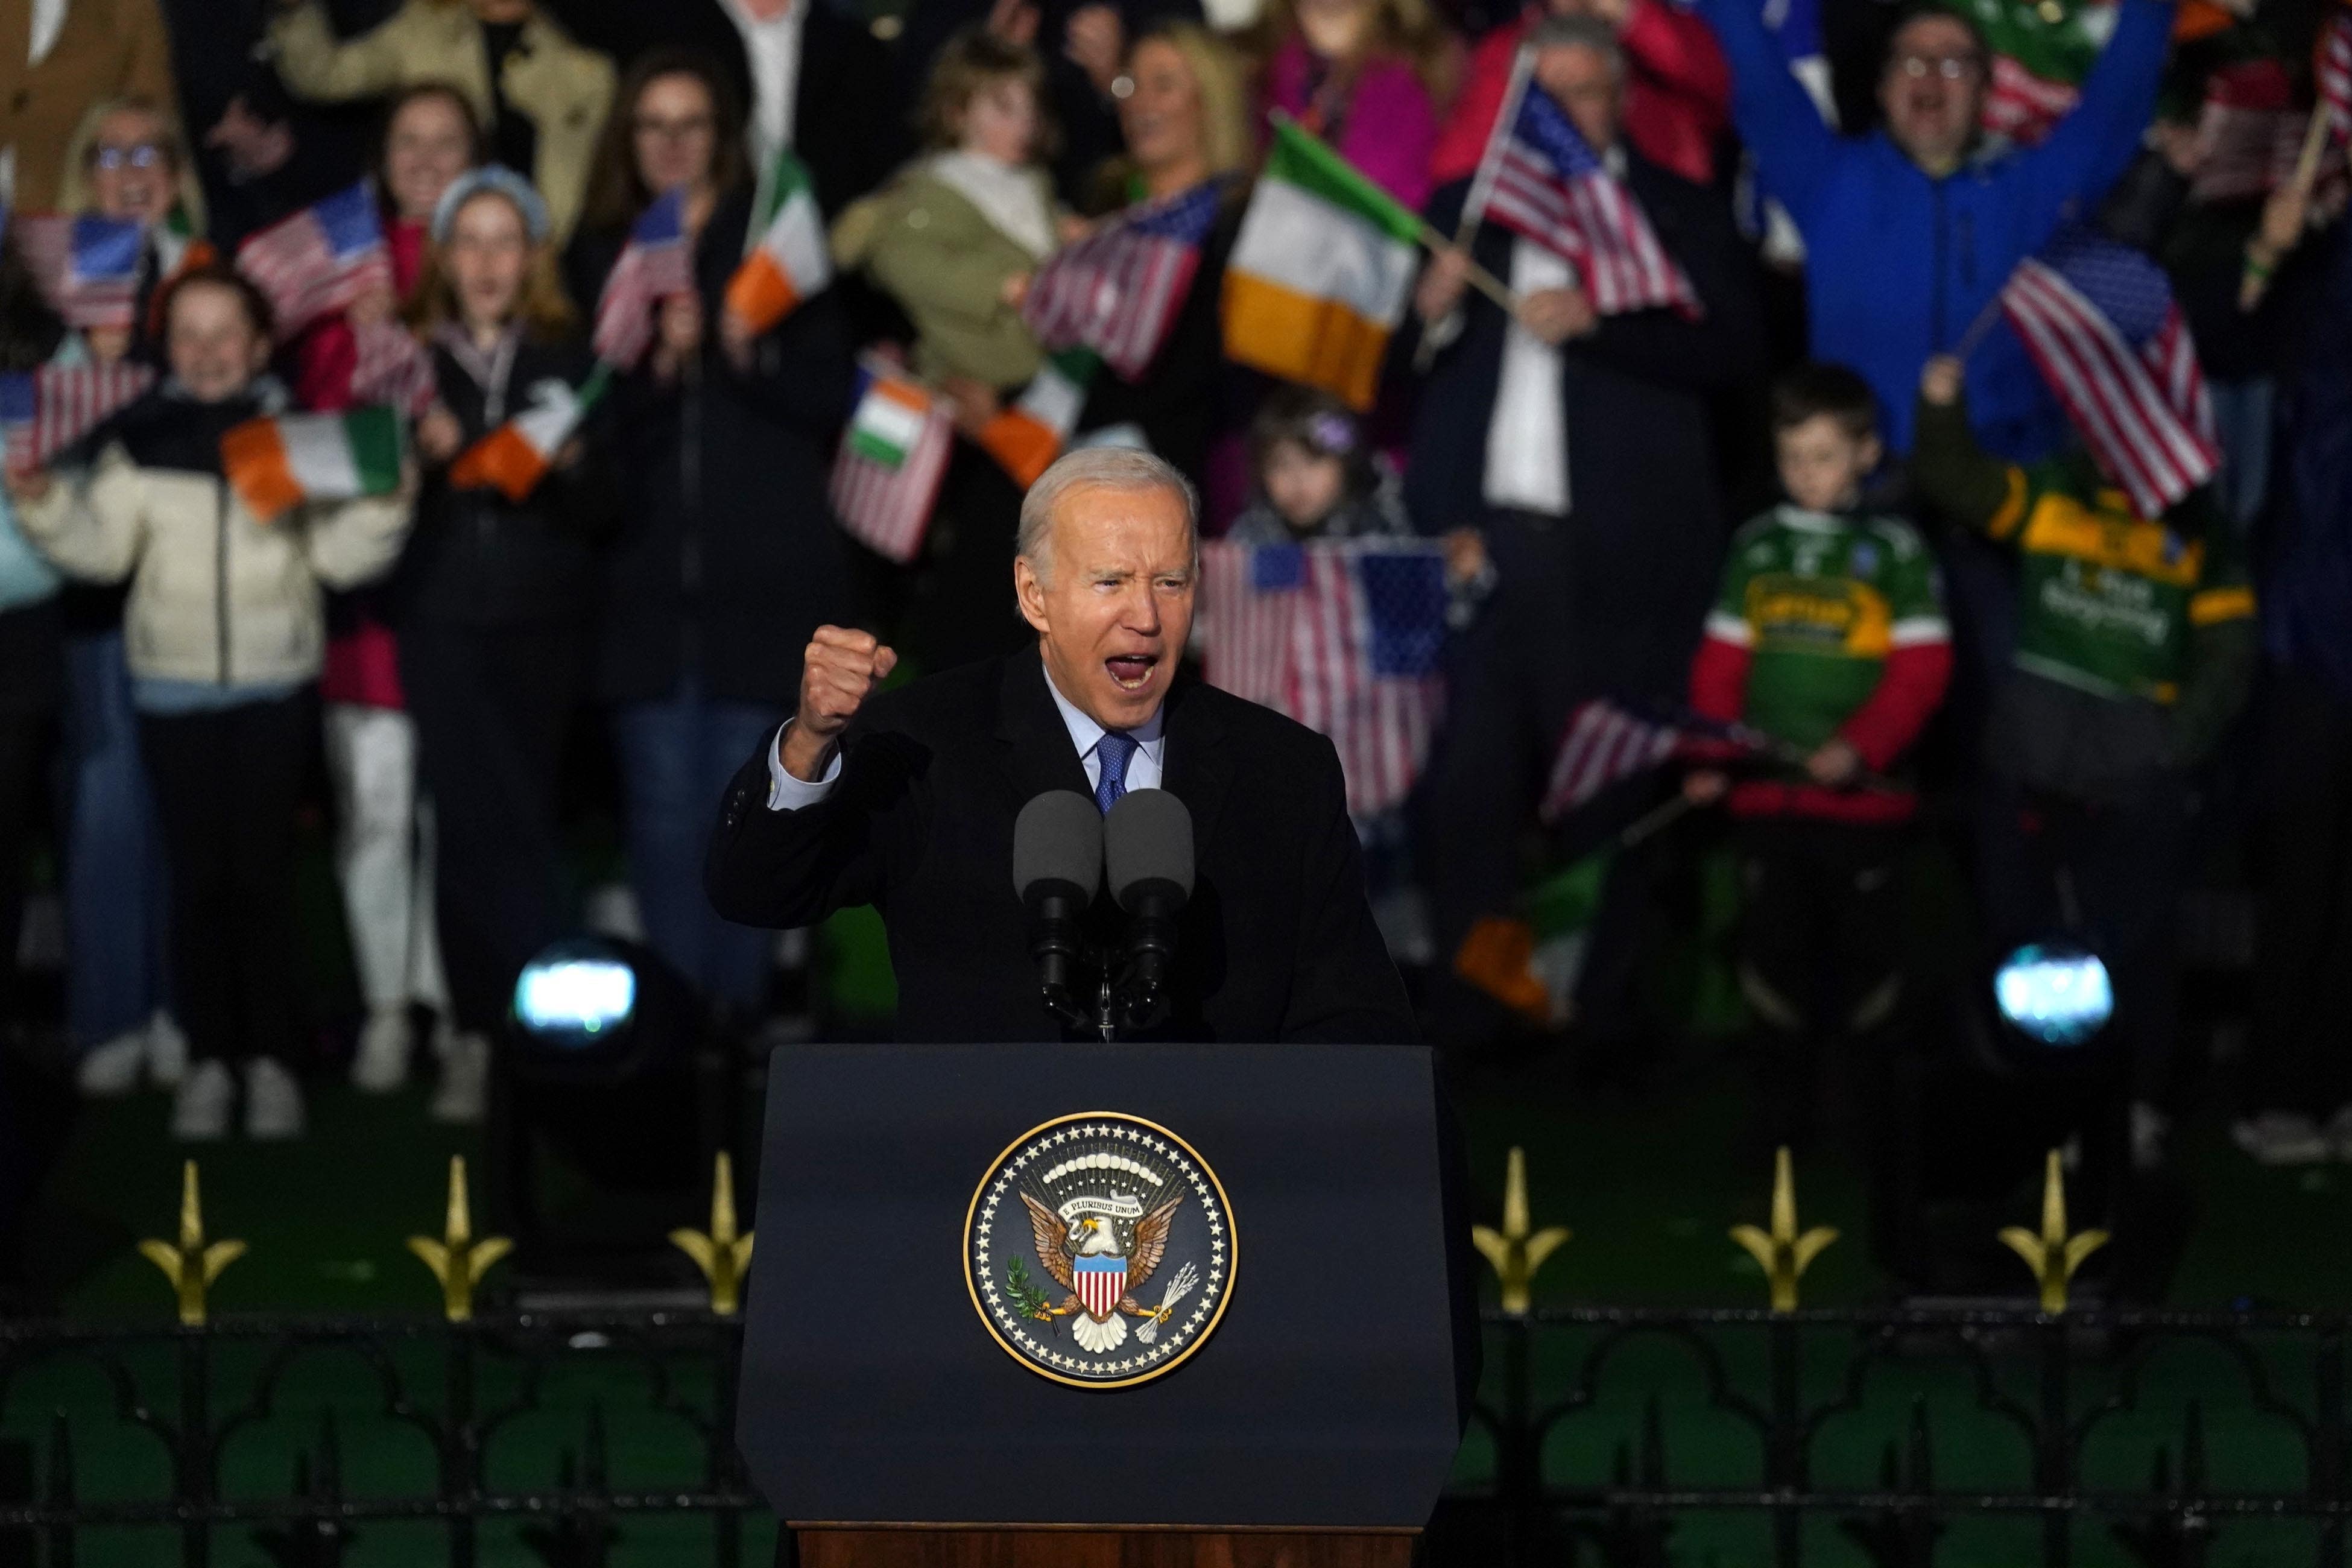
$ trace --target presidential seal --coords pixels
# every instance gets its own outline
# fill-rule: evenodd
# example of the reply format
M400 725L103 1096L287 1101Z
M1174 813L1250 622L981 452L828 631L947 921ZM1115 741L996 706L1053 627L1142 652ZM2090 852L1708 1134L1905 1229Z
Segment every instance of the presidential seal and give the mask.
M964 1247L966 1279L977 1311L998 1344L1029 1369L1055 1381L1091 1389L1130 1386L1164 1374L1189 1356L1214 1331L1231 1295L1236 1253L1233 1219L1221 1184L1194 1150L1165 1127L1125 1113L1096 1111L1058 1118L1025 1133L1001 1154L978 1186L967 1217Z

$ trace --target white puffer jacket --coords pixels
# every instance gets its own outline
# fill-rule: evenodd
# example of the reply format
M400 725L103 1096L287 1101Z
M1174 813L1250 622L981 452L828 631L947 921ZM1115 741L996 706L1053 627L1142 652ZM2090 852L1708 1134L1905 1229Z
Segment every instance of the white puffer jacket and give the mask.
M411 494L299 506L267 525L255 518L223 478L195 470L140 467L119 442L107 447L86 482L58 481L41 500L19 509L21 529L62 571L93 582L131 581L125 618L128 661L133 677L238 686L279 685L314 679L321 668L324 642L323 587L348 588L383 574L396 559L411 519Z

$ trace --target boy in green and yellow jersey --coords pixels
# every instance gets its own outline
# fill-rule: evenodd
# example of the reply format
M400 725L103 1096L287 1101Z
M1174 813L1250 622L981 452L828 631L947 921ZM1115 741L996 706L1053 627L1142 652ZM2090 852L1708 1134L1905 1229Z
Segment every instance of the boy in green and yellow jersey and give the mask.
M1703 804L1723 799L1735 820L1744 887L1738 970L1742 991L1770 1041L1761 1089L1772 1142L1790 1141L1810 1130L1813 1078L1825 1046L1882 1031L1900 1001L1903 920L1895 865L1915 796L1889 778L1940 701L1950 670L1949 637L1935 560L1910 523L1863 507L1864 486L1881 458L1874 399L1866 383L1843 365L1810 364L1792 371L1774 387L1772 411L1778 464L1788 500L1747 523L1733 538L1719 595L1691 674L1691 703L1702 716L1760 731L1801 762L1729 776L1711 767L1688 775L1685 795Z
M1969 427L1958 361L1938 357L1923 373L1912 470L1922 499L1950 521L2013 548L2018 556L2020 588L2011 668L1993 696L1977 833L1978 885L1996 953L2063 931L2088 942L2108 969L2116 1005L2107 1034L2129 1056L2134 1159L2144 1167L2161 1161L2166 1120L2158 1106L2171 1063L2176 977L2170 939L2191 805L2190 775L2211 756L2247 697L2259 649L2254 602L2242 554L2207 486L2192 490L2158 518L2142 517L2080 447L2029 468L2005 463L1981 451Z

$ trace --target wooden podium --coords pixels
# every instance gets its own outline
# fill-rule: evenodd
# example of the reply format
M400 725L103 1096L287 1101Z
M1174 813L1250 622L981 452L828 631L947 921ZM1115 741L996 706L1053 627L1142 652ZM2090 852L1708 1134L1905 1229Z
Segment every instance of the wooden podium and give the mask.
M1406 1568L1450 1469L1475 1375L1475 1321L1450 1184L1454 1148L1428 1050L1402 1047L1081 1045L783 1047L772 1058L737 1436L752 1479L795 1533L800 1568ZM1144 1360L1154 1325L1106 1352L1076 1315L994 1316L982 1300L1053 1285L1045 1206L1019 1203L1017 1150L1051 1142L1028 1175L1080 1183L1131 1148L1161 1181L1161 1157L1138 1143L1087 1144L1079 1132L1094 1118L1148 1127L1186 1182L1206 1173L1223 1219L1173 1220L1157 1281L1139 1272L1126 1306L1161 1304L1188 1247L1210 1288L1166 1330L1165 1369L1116 1386L1058 1375L1010 1342L1031 1336L1031 1352ZM1099 1195L1086 1190L1058 1211L1080 1228ZM1129 1240L1140 1208L1128 1205L1115 1221ZM1069 1152L1046 1131L1069 1126Z

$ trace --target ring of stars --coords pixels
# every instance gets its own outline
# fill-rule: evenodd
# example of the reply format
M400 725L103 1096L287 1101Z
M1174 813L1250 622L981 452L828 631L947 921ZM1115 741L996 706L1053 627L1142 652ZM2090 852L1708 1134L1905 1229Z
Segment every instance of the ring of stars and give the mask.
M1192 1353L1216 1326L1230 1295L1234 1251L1230 1215L1222 1186L1191 1146L1172 1131L1139 1118L1097 1110L1061 1118L1033 1130L1004 1151L976 1191L967 1222L967 1283L982 1321L1007 1352L1044 1376L1079 1386L1100 1388L1129 1385L1162 1374ZM1171 1167L1189 1189L1209 1236L1205 1255L1164 1258L1152 1281L1171 1286L1189 1261L1196 1276L1192 1289L1148 1345L1141 1343L1141 1320L1118 1345L1105 1352L1087 1352L1056 1331L1055 1325L1031 1318L1006 1296L1002 1276L1014 1259L1024 1263L1032 1286L1049 1285L1032 1253L1030 1221L1013 1189L1033 1163L1058 1164L1055 1151L1072 1142L1124 1142ZM1000 1257L996 1240L1000 1226L1009 1237Z

